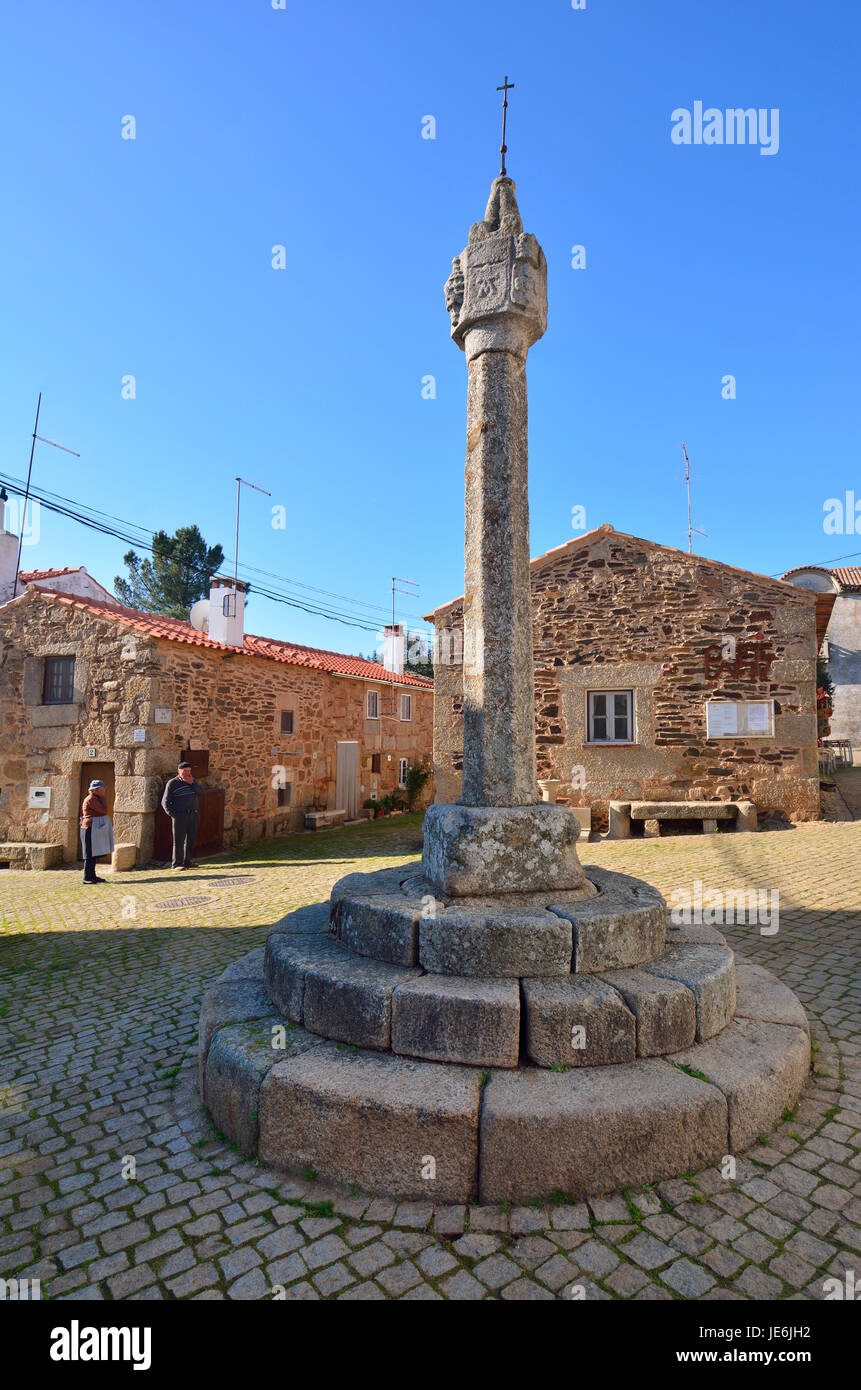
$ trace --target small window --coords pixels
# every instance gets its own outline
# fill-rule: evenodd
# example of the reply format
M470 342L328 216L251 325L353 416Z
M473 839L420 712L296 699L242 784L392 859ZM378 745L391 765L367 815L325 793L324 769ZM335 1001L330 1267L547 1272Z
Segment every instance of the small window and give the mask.
M294 734L294 710L281 710L281 734Z
M400 701L400 720L403 722L411 721L412 715L412 696L408 694L401 694Z
M224 595L222 603L222 612L224 617L231 618L235 618L237 614L236 596L235 592L229 592Z
M278 808L289 807L292 803L292 783L285 783L277 788L277 804Z
M588 695L588 722L587 743L630 743L634 742L633 721L633 691L590 691Z
M44 660L43 704L65 704L72 703L74 699L74 675L75 657L49 657Z
M367 719L377 719L380 717L379 710L379 692L372 690L367 692Z
M398 771L398 785L401 789L406 787L407 777L409 766L409 760L403 758L399 760Z
M371 769L372 773L381 773L381 753L375 753L371 755Z

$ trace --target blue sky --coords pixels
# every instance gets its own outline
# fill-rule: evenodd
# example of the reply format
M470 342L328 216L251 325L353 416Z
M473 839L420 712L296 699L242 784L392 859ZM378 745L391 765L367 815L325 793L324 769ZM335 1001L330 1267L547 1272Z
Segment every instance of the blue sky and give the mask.
M689 445L700 552L765 574L861 551L861 534L824 534L823 502L861 485L858 457L859 276L857 71L861 7L844 1L589 0L576 12L568 0L356 4L265 0L155 0L139 5L45 3L7 6L2 27L2 307L7 358L0 379L0 473L24 476L37 392L43 391L41 433L80 451L80 461L39 444L33 482L153 530L195 522L232 557L236 474L271 490L272 500L245 492L240 562L284 577L268 583L375 625L385 619L393 573L420 581L420 599L399 601L399 616L417 615L461 593L466 366L450 338L442 286L498 171L499 82L512 75L508 158L525 224L542 242L549 264L550 326L529 357L532 554L571 539L571 507L586 506L586 521L687 547L681 439ZM779 151L769 157L754 146L673 144L671 112L703 106L779 109ZM42 511L39 543L24 548L24 568L81 563L110 586L128 546ZM248 611L249 629L329 648L370 651L375 634L257 597ZM380 606L352 608L288 580ZM571 246L586 246L586 269L571 268ZM286 246L286 270L271 268L272 246ZM271 505L286 507L286 529L272 529ZM125 115L136 117L136 140L120 138ZM121 398L124 375L136 377L136 400ZM436 139L421 139L423 116L436 118ZM436 377L436 399L422 399L422 377ZM722 378L736 377L736 400L722 399Z

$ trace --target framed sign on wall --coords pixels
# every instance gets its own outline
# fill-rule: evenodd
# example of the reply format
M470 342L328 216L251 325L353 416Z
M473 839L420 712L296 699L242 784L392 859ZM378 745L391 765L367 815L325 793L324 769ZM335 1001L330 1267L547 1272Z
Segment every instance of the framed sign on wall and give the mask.
M707 738L734 738L743 737L774 738L774 700L758 700L737 702L725 701L707 701L706 706Z

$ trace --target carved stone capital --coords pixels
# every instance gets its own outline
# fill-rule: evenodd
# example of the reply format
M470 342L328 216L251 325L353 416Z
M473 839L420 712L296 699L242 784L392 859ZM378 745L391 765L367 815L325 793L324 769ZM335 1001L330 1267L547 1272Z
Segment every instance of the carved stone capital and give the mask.
M468 246L453 262L452 272L446 285L446 306L451 316L451 334L456 343L472 357L486 351L510 351L524 358L530 345L545 333L547 318L547 273L545 256L534 235L523 232L511 180L499 178L494 183L485 220L472 226Z

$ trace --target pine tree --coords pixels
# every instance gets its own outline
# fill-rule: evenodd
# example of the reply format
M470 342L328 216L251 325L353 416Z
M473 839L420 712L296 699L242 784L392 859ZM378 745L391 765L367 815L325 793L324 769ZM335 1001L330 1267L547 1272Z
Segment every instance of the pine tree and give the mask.
M209 595L210 578L217 573L225 558L221 545L209 547L197 526L179 527L172 537L162 530L154 534L152 558L140 556L132 549L123 557L129 575L115 577L115 593L122 604L142 611L187 620L191 606L198 600Z

